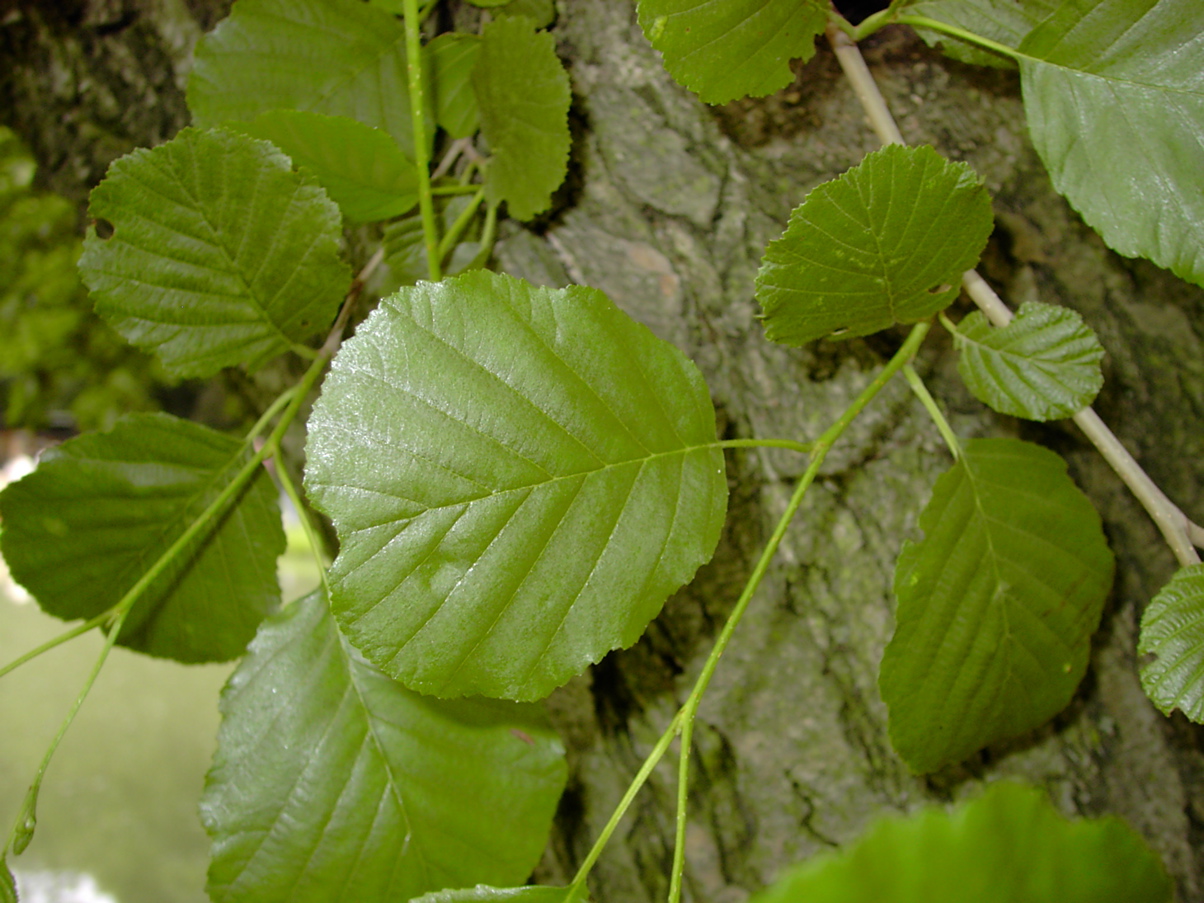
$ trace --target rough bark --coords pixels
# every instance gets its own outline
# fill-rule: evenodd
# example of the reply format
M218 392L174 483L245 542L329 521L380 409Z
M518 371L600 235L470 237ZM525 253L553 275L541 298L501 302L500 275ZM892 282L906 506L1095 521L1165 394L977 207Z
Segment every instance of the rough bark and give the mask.
M1066 814L1116 813L1134 825L1162 855L1185 901L1204 900L1204 732L1178 717L1163 719L1144 698L1136 677L1135 631L1142 608L1175 567L1145 514L1073 427L1027 425L987 413L959 384L947 340L933 336L920 365L963 436L1018 434L1056 447L1101 511L1118 561L1117 583L1095 643L1090 673L1069 709L1045 728L935 776L913 777L890 749L875 674L892 626L892 562L947 458L936 431L901 382L886 389L834 450L721 667L701 712L689 830L688 899L713 903L742 901L789 863L856 838L876 815L973 795L981 782L1013 777L1042 784ZM561 0L556 34L573 79L576 136L572 176L556 212L534 230L508 227L496 257L504 267L538 282L594 284L698 362L713 393L725 436L812 438L834 419L899 342L899 334L791 351L765 342L751 289L761 252L808 189L857 162L875 143L825 47L777 97L708 109L670 80L638 31L630 0ZM1170 495L1199 520L1204 514L1204 356L1201 352L1204 294L1146 263L1112 255L1053 191L1026 138L1017 81L1011 74L956 65L901 30L883 33L864 48L908 139L974 165L996 197L997 229L983 267L1013 305L1037 297L1081 310L1110 352L1099 410ZM180 85L192 40L222 14L223 2L168 0L82 0L73 4L0 3L0 111L37 153L45 184L81 201L111 159L135 146L164 140L185 122ZM731 458L732 510L719 552L690 588L674 597L637 647L612 656L552 697L551 708L569 747L572 777L539 878L554 881L570 876L690 685L804 464L786 452L755 451ZM630 903L664 899L672 850L673 774L666 766L656 774L593 873L594 899Z

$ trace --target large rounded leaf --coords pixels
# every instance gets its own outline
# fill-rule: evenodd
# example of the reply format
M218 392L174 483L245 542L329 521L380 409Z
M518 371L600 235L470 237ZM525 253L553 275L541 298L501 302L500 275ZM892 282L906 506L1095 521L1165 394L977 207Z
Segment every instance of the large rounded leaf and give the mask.
M1204 724L1204 563L1181 568L1151 601L1142 618L1139 648L1141 654L1156 657L1141 669L1141 682L1148 696L1165 715L1178 707L1189 719Z
M37 470L0 493L0 515L4 523L0 546L14 576L48 613L67 620L93 618L116 604L218 495L250 455L239 441L199 425L160 414L128 416L108 432L82 435L45 454ZM275 561L286 547L274 485L263 468L210 533L177 558L132 608L117 642L143 652L187 662L227 660L241 655L263 617L280 603Z
M1012 438L967 441L962 459L937 480L932 497L919 518L924 540L906 543L897 561L894 585L898 600L896 632L884 652L879 686L889 710L891 743L914 772L924 773L961 760L982 747L1035 728L1066 706L1085 672L1091 643L1112 581L1113 562L1095 509L1067 475L1064 461L1053 452Z
M218 748L201 803L202 818L214 842L207 890L214 903L327 903L331 901L405 901L431 890L488 881L503 885L522 883L539 860L566 776L562 745L537 707L484 700L442 701L412 693L362 660L337 632L321 590L266 621L223 693Z
M633 644L667 599L713 553L724 518L727 488L709 395L698 371L682 354L618 310L601 292L585 288L548 289L478 270L439 284L421 284L386 299L337 355L310 420L306 483L314 503L334 520L342 547L332 570L334 613L352 642L388 673L417 690L451 696L475 693L517 699L541 698L613 648Z

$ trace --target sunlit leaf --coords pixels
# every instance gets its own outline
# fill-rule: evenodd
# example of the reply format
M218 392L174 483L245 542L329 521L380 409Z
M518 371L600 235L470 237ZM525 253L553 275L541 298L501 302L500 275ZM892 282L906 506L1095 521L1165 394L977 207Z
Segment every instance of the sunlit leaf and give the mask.
M958 367L961 375L975 396L998 412L1041 422L1068 417L1091 403L1104 383L1100 365L1105 351L1077 312L1053 305L1026 302L1008 327L994 328L980 312L971 313L959 325L953 339L960 352Z
M480 112L476 95L471 84L471 75L480 51L481 39L477 34L449 33L440 34L426 48L430 69L429 79L431 83L437 123L453 138L465 138L474 134L480 126Z
M271 110L246 123L232 124L232 128L272 142L290 157L295 167L304 167L314 175L348 220L355 222L368 222L391 218L407 212L417 204L417 177L414 162L405 156L392 137L383 131L351 119L295 110Z
M386 299L338 353L309 423L306 484L313 502L336 523L341 545L332 573L334 614L354 645L391 675L417 690L447 696L475 693L517 699L539 699L612 649L634 643L671 594L713 553L724 517L727 488L710 397L697 369L680 352L622 313L602 293L588 288L544 289L498 274L474 271L436 285L423 283Z
M223 693L218 747L201 802L202 819L214 842L207 890L214 903L239 903L409 900L429 890L489 881L504 885L524 881L539 859L566 776L563 747L536 706L484 700L441 701L409 691L362 660L338 633L320 590L266 621Z
M953 26L1011 48L1015 49L1029 32L1057 7L1056 0L921 0L906 5L904 13L923 16ZM981 49L976 45L927 28L919 28L918 33L928 44L939 46L948 56L963 62L1007 68L1016 67L1011 57Z
M153 149L139 149L115 162L91 197L90 214L112 227L112 235L103 239L98 229L90 229L78 267L100 314L130 342L157 354L168 371L178 376L209 376L226 367L243 363L252 368L323 333L330 325L351 279L348 268L340 261L341 219L337 208L311 179L293 172L289 159L270 144L231 131L185 129L172 140Z
M216 498L248 456L241 442L194 423L158 413L125 417L111 432L81 435L44 454L36 471L0 492L0 516L4 524L0 547L14 577L34 595L45 611L64 620L92 618L110 609ZM280 603L275 561L286 547L274 485L262 469L209 536L186 552L150 587L128 615L118 642L142 652L187 662L227 660L241 655L263 617Z
M498 19L485 27L479 56L471 78L480 105L482 134L488 143L491 155L487 170L486 187L490 203L506 202L511 217L527 221L550 207L552 193L565 180L570 142L567 116L571 98L569 79L555 52L555 39L548 33L535 31L532 22L522 16Z
M785 235L769 244L755 285L768 339L794 346L831 334L846 337L866 335L893 325L918 321L948 306L958 295L961 273L975 265L994 225L989 194L966 164L947 161L929 147L889 146L868 155L860 165L811 191L792 214Z
M1125 256L1143 256L1188 280L1204 285L1204 192L1200 189L1204 152L1204 4L1196 0L1068 0L1020 44L1020 65L1025 107L1033 142L1058 189L1112 248Z
M1138 650L1140 654L1156 656L1141 671L1141 681L1146 693L1164 715L1177 708L1196 723L1204 722L1204 565L1197 564L1181 568L1153 599L1143 615Z
M771 887L752 898L752 903L1040 903L1172 903L1173 885L1157 856L1134 830L1117 818L1070 820L1063 818L1040 789L1001 782L986 788L982 796L949 812L932 806L906 818L880 818L859 841L838 851L823 853L790 870Z
M697 93L705 103L721 104L746 96L765 96L789 84L794 78L790 65L791 59L808 60L815 54L815 41L827 24L828 4L813 0L637 0L640 25L651 44L663 54L666 69L682 85Z
M1030 731L1065 707L1085 673L1090 647L1112 579L1113 562L1095 509L1067 475L1065 462L1053 452L1015 439L978 439L965 443L963 459L937 480L932 497L919 518L924 540L905 544L897 562L894 585L898 601L895 632L885 652L878 683L888 708L891 743L915 773L924 773L961 760L986 745Z
M515 901L522 903L587 903L588 899L582 890L579 895L571 895L571 888L542 886L529 886L518 888L495 888L482 885L473 888L440 891L428 894L416 899L411 903L485 903L496 900Z

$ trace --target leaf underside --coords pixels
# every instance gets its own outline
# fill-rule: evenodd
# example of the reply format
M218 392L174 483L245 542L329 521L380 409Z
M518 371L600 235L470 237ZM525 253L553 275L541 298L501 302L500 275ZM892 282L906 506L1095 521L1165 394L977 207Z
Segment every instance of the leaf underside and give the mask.
M484 903L497 900L516 901L520 903L570 903L570 888L532 885L518 888L495 888L482 885L472 888L434 892L416 899L411 903ZM572 898L572 903L586 903L586 897L581 896Z
M1138 653L1157 657L1141 668L1141 679L1144 690L1164 715L1177 708L1192 721L1204 724L1204 564L1194 564L1180 569L1171 580L1151 601L1142 618Z
M213 842L208 888L213 903L326 903L331 900L406 900L438 888L489 881L504 885L523 882L540 858L566 775L563 747L536 706L484 700L441 701L410 692L358 657L339 634L320 590L266 621L223 693L218 747L201 802L201 816Z
M830 334L846 337L867 335L898 323L916 322L948 306L958 296L961 274L976 264L992 228L993 216L989 195L969 166L945 160L931 148L891 145L868 155L863 162L840 177L815 188L792 214L785 235L769 244L755 283L768 339L789 345L800 345Z
M351 641L386 672L413 688L445 697L475 693L514 699L540 699L613 648L633 644L672 593L712 555L724 517L727 489L709 394L697 370L681 353L623 314L600 292L578 286L554 291L488 272L474 271L436 285L422 284L387 298L337 355L310 420L306 482L312 500L335 524L342 548L332 569L333 611Z
M923 541L906 543L897 561L894 584L898 602L896 631L883 656L879 685L888 708L891 743L913 771L923 774L962 760L983 746L1033 730L1067 705L1086 670L1090 642L1112 583L1113 562L1095 509L1067 475L1064 460L1046 448L1012 439L979 439L966 442L962 459L938 479L920 519Z
M240 442L199 425L160 413L124 417L110 432L87 434L67 441L42 458L38 469L0 494L3 529L0 546L15 578L36 597L43 610L65 620L94 618L114 605L218 495L248 456ZM280 603L275 561L286 547L275 490L267 471L262 469L208 538L188 552L148 589L127 617L118 643L142 652L185 662L224 661L241 655L263 617Z

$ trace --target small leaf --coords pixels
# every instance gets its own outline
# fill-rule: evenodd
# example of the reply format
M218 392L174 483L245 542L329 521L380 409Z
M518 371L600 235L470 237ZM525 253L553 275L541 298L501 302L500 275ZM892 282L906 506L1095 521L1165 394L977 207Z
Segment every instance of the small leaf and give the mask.
M535 28L545 28L551 25L556 19L555 0L510 0L505 5L495 8L494 16L524 16L531 20Z
M409 900L431 890L488 881L508 886L525 880L540 858L567 772L563 748L538 707L484 700L441 701L409 691L363 661L338 634L321 590L294 603L265 623L222 694L218 747L201 802L201 817L214 843L207 890L214 903L239 903Z
M273 143L287 154L296 168L303 167L314 175L348 220L355 222L369 222L388 219L405 213L417 205L417 176L414 162L408 158L388 134L352 119L294 110L273 110L261 114L249 123L233 123L230 128Z
M388 133L408 157L414 157L403 24L389 12L356 0L237 0L229 16L198 42L187 88L187 102L196 126L218 126L230 120L250 121L269 109L304 110L331 116L348 117Z
M126 416L110 432L81 435L44 454L37 470L0 492L0 515L4 523L0 546L14 577L29 590L48 613L65 620L93 618L113 607L219 494L250 455L241 442L199 425L160 413ZM275 489L266 470L261 470L207 537L183 553L137 602L127 617L118 643L149 654L189 662L229 660L241 655L263 617L280 603L275 561L286 547Z
M756 283L768 339L789 345L800 345L829 334L849 337L867 335L895 324L917 322L948 306L958 296L961 274L975 265L991 231L993 218L989 194L966 164L947 161L929 147L889 146L867 155L863 162L838 178L815 188L792 214L785 234L769 244Z
M471 82L471 75L478 58L482 40L478 35L458 33L445 33L436 37L426 48L430 66L429 70L437 122L453 139L466 138L474 134L480 127L480 111Z
M815 54L815 40L827 25L827 4L812 0L725 0L719 3L696 0L638 0L639 23L652 46L663 54L666 69L679 83L698 94L708 104L721 104L747 96L765 96L794 81L790 60L808 60Z
M1020 63L1024 103L1032 139L1058 190L1115 251L1127 256L1143 256L1196 284L1204 285L1204 191L1200 191L1200 173L1204 171L1204 20L1204 4L1196 0L1069 0L1022 41Z
M1027 301L1010 324L1002 328L993 328L982 314L974 311L959 324L953 339L960 352L958 366L961 377L979 400L1001 413L1041 422L1069 417L1092 402L1104 383L1100 365L1105 351L1077 312L1057 306Z
M0 855L0 903L18 903L19 899L15 877L8 866L6 859L3 855Z
M821 853L789 871L770 888L751 898L753 903L999 903L1172 903L1173 885L1157 856L1137 833L1118 818L1070 820L1060 815L1040 789L1009 783L991 784L977 800L959 805L952 813L930 806L907 818L880 818L859 841L836 852Z
M1193 721L1204 724L1204 564L1182 567L1151 601L1142 618L1138 654L1156 656L1155 660L1141 667L1141 679L1144 690L1162 713L1168 715L1176 708Z
M956 27L1014 49L1018 47L1024 37L1056 8L1055 0L922 0L905 5L905 13L922 16ZM976 65L987 65L1002 68L1016 68L1012 58L982 49L975 45L927 28L917 28L918 33L930 46L939 46L945 54L960 61Z
M339 211L319 187L291 170L291 161L270 144L231 131L185 129L169 142L152 149L140 149L116 161L91 196L90 215L113 225L113 234L104 240L90 228L78 268L95 298L97 312L133 344L158 354L168 372L181 377L204 377L240 363L252 368L323 333L334 317L350 282L349 270L338 257L342 232Z
M332 570L334 612L348 638L386 672L414 689L448 697L474 693L516 699L540 699L615 647L632 645L665 602L713 553L723 521L728 492L709 394L696 368L680 352L622 313L602 293L588 288L544 289L498 274L476 270L436 285L423 283L385 299L337 354L309 423L306 484L314 504L334 520L341 548Z
M474 888L454 890L445 890L427 894L410 903L485 903L485 901L510 900L526 903L587 903L587 898L583 895L572 895L572 888L541 886L531 886L503 889L479 885Z
M891 743L914 772L927 773L964 758L986 745L1033 730L1067 705L1086 670L1090 643L1112 582L1113 562L1095 509L1067 475L1065 462L1051 451L1014 439L979 439L966 442L962 459L938 479L919 521L925 539L904 545L896 566L894 585L898 602L896 631L883 656L879 685L888 708Z
M506 201L511 217L528 221L551 206L551 196L566 176L570 137L567 119L571 96L568 76L555 53L555 40L547 32L536 32L531 21L521 16L498 19L485 27L479 57L471 79L481 109L481 130L491 152L486 174L486 190L490 204Z

